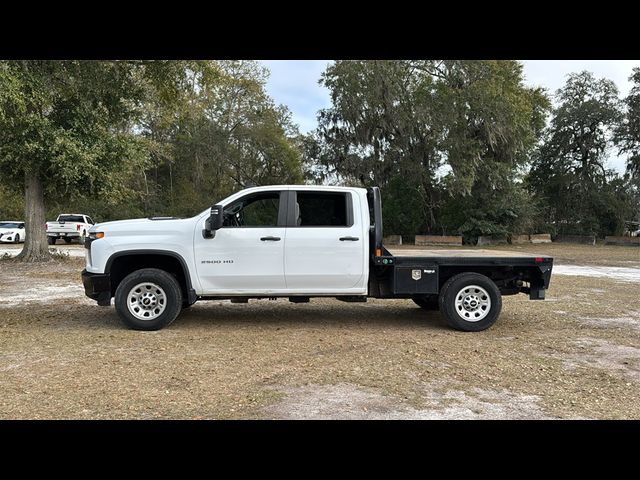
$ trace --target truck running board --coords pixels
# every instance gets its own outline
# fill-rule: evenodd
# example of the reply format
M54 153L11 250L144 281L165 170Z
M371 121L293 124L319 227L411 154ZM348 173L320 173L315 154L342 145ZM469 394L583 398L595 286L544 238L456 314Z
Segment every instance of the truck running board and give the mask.
M308 303L310 302L310 298L309 297L301 296L292 296L294 297L289 297L289 301L293 303Z
M367 302L367 298L368 297L364 296L350 295L352 296L339 296L335 297L337 300L345 302Z

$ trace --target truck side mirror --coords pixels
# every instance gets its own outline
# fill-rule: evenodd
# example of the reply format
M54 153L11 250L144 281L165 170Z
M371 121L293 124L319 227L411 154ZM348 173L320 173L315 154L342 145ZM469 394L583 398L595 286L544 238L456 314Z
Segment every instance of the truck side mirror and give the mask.
M223 226L224 216L224 210L222 205L214 205L211 209L210 215L205 221L205 227L203 231L203 238L215 238L215 231L219 229Z

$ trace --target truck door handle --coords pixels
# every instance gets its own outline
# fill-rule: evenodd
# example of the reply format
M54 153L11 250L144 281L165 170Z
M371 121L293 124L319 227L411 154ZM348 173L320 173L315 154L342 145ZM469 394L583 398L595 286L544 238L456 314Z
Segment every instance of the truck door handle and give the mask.
M340 237L339 240L342 241L357 241L360 239L357 237L348 236L346 237Z
M266 237L261 237L260 240L263 241L280 241L281 239L280 237L268 236Z

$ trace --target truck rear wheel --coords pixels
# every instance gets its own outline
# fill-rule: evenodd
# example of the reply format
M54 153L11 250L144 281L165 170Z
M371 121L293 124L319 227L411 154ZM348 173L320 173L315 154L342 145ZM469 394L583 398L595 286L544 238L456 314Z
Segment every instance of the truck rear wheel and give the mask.
M412 298L415 304L416 304L423 309L429 311L438 310L439 306L438 297L436 296L424 295L426 296Z
M442 288L439 299L440 309L448 325L455 329L465 331L479 331L487 329L495 323L501 311L502 303L500 291L493 281L487 277L478 273L466 272L450 278Z
M135 271L124 278L118 286L115 296L115 307L121 320L127 327L138 330L158 330L172 323L181 311L183 301L181 288L177 280L171 275L163 270L148 268Z
M54 245L56 241L56 238L54 237L48 236L47 239L47 243L50 245Z

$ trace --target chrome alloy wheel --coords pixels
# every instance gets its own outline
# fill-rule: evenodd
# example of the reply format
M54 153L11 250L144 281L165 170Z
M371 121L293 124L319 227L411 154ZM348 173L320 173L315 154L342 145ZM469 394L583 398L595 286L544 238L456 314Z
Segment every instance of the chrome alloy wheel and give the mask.
M460 317L466 321L472 322L476 322L485 318L491 309L491 300L487 291L482 287L475 285L464 286L457 294L455 301L455 310Z
M134 286L129 292L127 296L127 306L130 313L139 320L151 320L157 318L165 311L167 299L164 290L156 284L148 282L144 282Z

